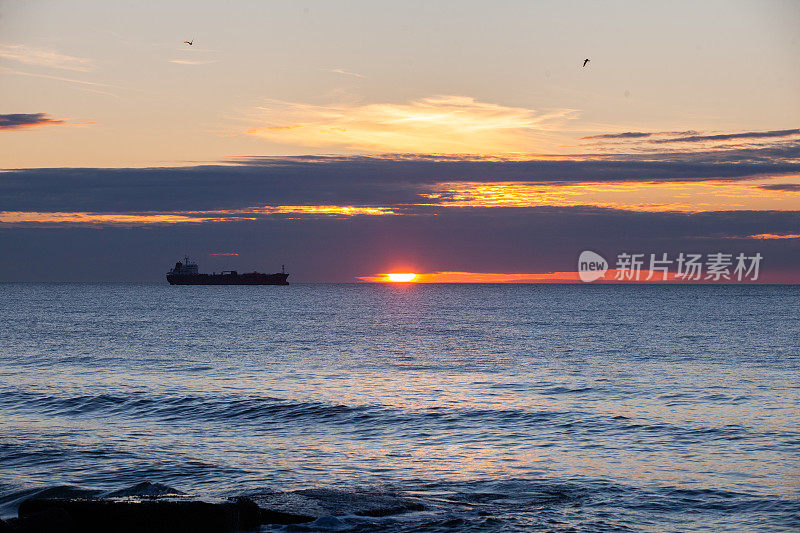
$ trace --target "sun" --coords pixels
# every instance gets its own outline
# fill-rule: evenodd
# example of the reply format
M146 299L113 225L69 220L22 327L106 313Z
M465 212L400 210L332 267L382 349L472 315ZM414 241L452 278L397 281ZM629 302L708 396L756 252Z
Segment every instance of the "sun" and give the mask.
M391 282L410 282L414 280L418 275L414 273L390 273L386 275L387 280Z

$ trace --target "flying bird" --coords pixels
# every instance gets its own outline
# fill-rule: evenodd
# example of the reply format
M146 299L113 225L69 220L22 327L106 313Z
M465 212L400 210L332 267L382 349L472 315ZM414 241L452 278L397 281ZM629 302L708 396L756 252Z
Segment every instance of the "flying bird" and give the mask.
M588 62L589 62L591 61L587 58L588 59L585 59L583 63L583 67L585 67Z
M193 40L189 41L185 41L183 42L191 46L192 44L193 46Z

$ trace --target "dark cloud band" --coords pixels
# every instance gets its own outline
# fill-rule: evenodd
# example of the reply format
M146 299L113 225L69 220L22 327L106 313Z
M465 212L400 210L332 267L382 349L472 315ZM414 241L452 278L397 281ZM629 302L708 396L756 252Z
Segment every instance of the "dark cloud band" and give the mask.
M605 134L582 137L581 140L606 139L634 139L650 137L656 133L640 132L623 132L625 133Z
M800 135L800 129L789 129L785 130L779 130L759 132L749 132L730 134L704 135L696 135L663 139L650 140L653 143L699 142L735 140L746 139L768 139L781 138Z
M800 135L800 129L786 129L758 132L749 132L706 135L701 135L696 131L670 132L629 132L604 134L582 137L581 140L605 140L648 139L648 142L658 144L687 142L723 141L745 139L772 139L789 137ZM651 139L651 137L667 137L663 138Z
M800 174L800 163L767 156L751 149L744 159L740 153L668 158L658 161L655 157L579 158L574 159L511 161L441 159L398 156L374 157L337 157L253 158L239 161L234 165L216 165L176 168L126 169L29 169L5 171L0 182L0 211L89 211L96 212L229 210L261 205L348 205L393 206L424 203L435 204L438 200L422 197L440 183L476 182L480 183L525 182L560 185L588 182L635 182L662 183L710 180L738 181L762 177Z

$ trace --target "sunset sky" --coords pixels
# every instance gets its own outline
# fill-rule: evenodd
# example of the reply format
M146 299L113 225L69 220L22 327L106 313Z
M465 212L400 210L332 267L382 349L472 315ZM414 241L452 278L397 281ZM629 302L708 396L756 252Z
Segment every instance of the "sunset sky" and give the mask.
M0 281L163 281L164 272L186 252L196 257L202 271L227 269L276 271L285 263L292 281L366 281L393 272L419 272L418 281L573 281L579 252L591 249L612 260L620 253L762 253L762 281L800 283L800 3L794 1L624 2L379 2L114 2L0 1L0 170Z

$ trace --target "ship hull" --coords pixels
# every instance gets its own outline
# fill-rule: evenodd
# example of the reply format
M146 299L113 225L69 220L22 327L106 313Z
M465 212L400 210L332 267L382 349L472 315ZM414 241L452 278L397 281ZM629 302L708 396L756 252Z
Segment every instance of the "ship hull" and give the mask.
M167 280L170 285L288 285L287 279L289 274L282 273L270 274L257 273L234 274L167 274Z

